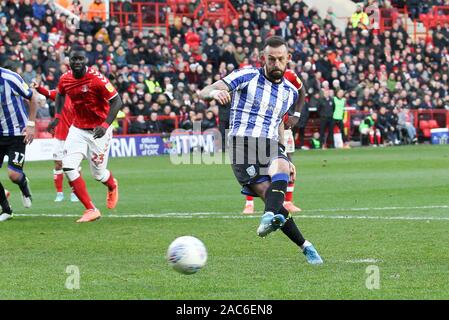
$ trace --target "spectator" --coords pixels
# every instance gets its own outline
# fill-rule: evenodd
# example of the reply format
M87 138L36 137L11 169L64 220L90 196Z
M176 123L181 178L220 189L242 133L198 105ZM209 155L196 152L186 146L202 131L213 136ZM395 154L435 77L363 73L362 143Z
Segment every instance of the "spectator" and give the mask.
M131 125L129 130L131 134L143 134L148 132L147 128L147 124L143 115L138 115L135 121L132 121Z
M298 126L299 144L299 148L303 148L305 144L304 145L305 139L305 132L308 120L309 120L310 113L310 109L318 110L318 106L320 99L320 97L319 92L316 92L313 97L310 98L309 102L306 102L304 106L302 111L301 116L297 125Z
M323 91L323 96L320 100L318 106L318 110L320 118L320 140L321 138L320 144L322 148L326 146L333 148L334 144L333 139L332 125L332 121L334 110L334 106L333 99L329 90Z
M83 13L84 12L83 7L83 6L79 0L73 0L69 6L66 8L74 14L80 17Z
M206 112L205 119L202 120L201 126L201 130L203 131L217 127L217 122L215 116L213 112L209 110L209 111Z
M174 120L170 118L167 118L160 121L162 129L163 132L167 132L168 133L174 130L175 128L175 124ZM162 112L162 116L167 117L172 117L172 110L170 105L165 105Z
M24 0L22 4L21 2L21 5L19 0L15 0L14 3L14 5L18 14L19 21L23 22L27 16L29 18L33 16L33 7L30 0Z
M50 119L51 117L49 110L49 106L46 101L46 99L44 96L40 95L38 102L38 107L36 115L37 120L38 119Z
M33 67L31 63L26 63L25 66L24 73L23 71L22 77L26 83L27 83L31 84L34 78L35 79L37 75L37 74Z
M33 3L32 7L33 13L33 17L37 19L42 21L43 20L47 9L47 5L45 3L44 5L44 0L35 0Z
M394 144L398 144L398 140L395 134L396 133L396 129L393 125L393 124L389 122L389 116L388 118L387 108L384 106L382 106L379 111L378 118L376 122L376 128L380 131L383 142L384 140L384 145L388 143L392 145Z
M162 132L162 127L159 121L158 120L158 113L156 112L152 112L150 116L150 118L147 125L148 133L158 133Z
M373 112L365 118L363 120L359 126L359 131L361 135L361 141L362 145L368 145L368 141L371 146L376 147L380 145L381 141L381 133L376 124L378 117L377 113ZM369 138L369 140L366 139Z
M102 0L94 0L89 6L87 14L87 20L89 21L93 21L96 17L100 19L102 22L106 21L106 7Z
M404 129L406 132L410 141L413 143L417 143L416 130L413 124L414 124L414 117L413 113L411 113L409 108L401 108L399 109L398 120L398 126L399 130L400 130Z
M145 104L144 100L139 100L134 108L131 109L131 112L133 116L140 116L138 115L149 116L150 114L150 110L145 105Z
M332 119L332 123L330 129L331 134L333 134L336 125L339 129L342 139L344 146L348 147L345 133L343 120L345 111L346 102L346 98L344 98L344 91L340 89L341 90L338 90L337 94L338 95L333 98L333 108L334 110ZM334 147L336 147L335 144Z
M189 110L188 118L181 124L181 128L185 130L191 130L193 129L193 125L194 123L197 119L197 115L195 111L191 110L190 112Z
M352 26L355 30L355 28L359 28L364 30L368 28L369 24L369 19L368 15L364 12L361 5L357 5L356 10L356 12L351 16L351 20Z

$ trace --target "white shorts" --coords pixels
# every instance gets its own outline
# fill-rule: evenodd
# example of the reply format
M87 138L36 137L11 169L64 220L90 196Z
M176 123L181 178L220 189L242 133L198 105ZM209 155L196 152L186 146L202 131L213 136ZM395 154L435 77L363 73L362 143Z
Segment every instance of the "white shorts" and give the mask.
M56 161L62 161L64 154L64 148L65 140L60 140L55 138L54 140L53 159Z
M291 129L285 129L284 132L284 145L287 153L294 153L295 151L295 143L293 133Z
M109 150L112 138L112 133L113 129L111 125L107 130L105 135L101 138L93 139L93 130L84 130L77 128L72 125L69 130L64 146L63 168L79 168L82 160L84 159L88 159L91 171L93 175L97 180L101 179L106 169L109 155Z

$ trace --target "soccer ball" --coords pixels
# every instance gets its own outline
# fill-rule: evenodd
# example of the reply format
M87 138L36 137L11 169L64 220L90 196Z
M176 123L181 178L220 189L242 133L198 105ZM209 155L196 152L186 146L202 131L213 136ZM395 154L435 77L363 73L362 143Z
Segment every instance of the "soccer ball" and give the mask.
M170 265L178 272L185 274L193 274L200 270L206 264L207 258L207 251L205 246L202 241L192 236L183 236L175 239L170 245L167 252L167 259Z

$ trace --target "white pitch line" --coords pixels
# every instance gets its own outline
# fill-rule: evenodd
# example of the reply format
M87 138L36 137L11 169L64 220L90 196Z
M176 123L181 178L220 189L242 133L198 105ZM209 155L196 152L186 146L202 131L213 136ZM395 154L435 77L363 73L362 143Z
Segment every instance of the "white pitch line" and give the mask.
M212 216L219 218L258 218L262 215L261 211L257 214L250 216L241 215L236 213L234 215L229 212L172 212L170 213L146 214L119 214L102 216L109 218L188 218L197 217L204 218ZM334 208L308 209L302 210L303 213L326 212L355 212L378 211L390 211L413 210L438 209L449 209L449 205L430 205L426 206L400 207L385 207L363 208ZM369 219L392 220L449 220L449 217L421 217L399 216L370 216L338 215L334 216L324 215L299 215L295 214L294 216L299 218L322 219ZM73 214L15 214L16 216L31 217L78 217L81 215Z
M259 219L261 215L242 215L238 214L234 215L223 215L219 213L169 213L167 214L133 214L111 215L103 215L102 218L116 218L121 219L144 218L185 218L183 219L195 218L206 219L204 218L227 219ZM449 221L449 217L434 217L430 216L428 217L420 216L422 217L404 216L369 216L365 215L361 216L349 215L340 215L336 216L330 215L294 215L295 218L308 219L330 219L347 220L351 219L360 220L399 220L422 221ZM78 217L81 215L67 214L17 214L14 216L23 217L39 217L62 218L67 218Z
M347 263L352 263L356 264L363 263L377 263L382 262L382 260L371 258L368 258L364 259L358 259L348 260L344 261Z
M449 205L433 205L429 206L425 206L403 207L385 207L363 208L332 208L318 209L302 210L305 212L330 212L359 211L385 211L406 210L427 209L449 209Z

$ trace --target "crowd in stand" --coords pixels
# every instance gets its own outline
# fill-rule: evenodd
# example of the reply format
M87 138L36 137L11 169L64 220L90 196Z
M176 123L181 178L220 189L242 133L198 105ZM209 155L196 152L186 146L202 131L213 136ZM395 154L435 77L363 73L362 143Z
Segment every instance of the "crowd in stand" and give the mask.
M319 107L327 96L333 98L340 89L346 107L369 112L379 112L381 108L392 114L406 113L403 109L449 109L449 87L448 66L449 24L437 26L430 38L415 43L400 24L395 23L392 29L381 34L371 29L355 24L349 18L347 30L343 32L334 27L335 17L331 6L322 19L314 7L308 7L302 0L286 1L232 0L240 17L229 26L222 26L220 21L200 23L187 18L175 18L168 37L158 28L144 32L136 32L130 26L120 27L114 18L107 25L99 15L83 16L79 27L67 23L68 17L53 10L46 0L0 0L0 65L19 72L27 82L35 80L50 88L55 88L61 74L67 70L67 49L76 44L82 44L86 49L90 65L94 65L111 80L121 94L124 104L120 117L127 115L138 117L128 128L132 133L155 132L168 132L174 128L173 117L178 117L180 128L191 129L194 121L203 120L203 129L215 127L227 117L214 102L206 103L198 98L199 90L236 69L247 65L260 66L260 54L265 37L275 34L282 36L287 40L292 58L291 68L302 78L308 93L307 108ZM447 1L434 0L434 4L447 4ZM52 114L51 105L49 112L41 111L46 117ZM412 1L392 1L396 4L403 2L411 5ZM306 118L300 122L300 127L308 124ZM386 1L380 1L381 5L392 5ZM162 120L156 120L161 115L168 116ZM396 140L387 134L386 139ZM117 123L117 131L122 130Z

